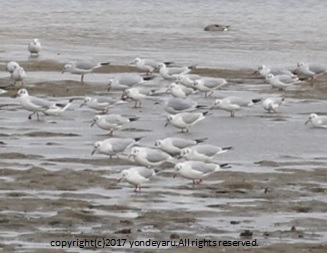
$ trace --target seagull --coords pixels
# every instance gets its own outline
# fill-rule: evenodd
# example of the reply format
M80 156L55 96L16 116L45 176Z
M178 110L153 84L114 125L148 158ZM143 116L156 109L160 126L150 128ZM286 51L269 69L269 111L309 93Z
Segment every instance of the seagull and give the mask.
M183 112L191 112L196 110L199 109L207 108L207 106L203 105L198 105L198 103L196 101L188 99L180 98L176 98L172 97L164 100L164 104L163 109L167 112L171 114L175 114Z
M69 107L73 100L74 99L70 99L68 103L64 105L63 104L51 102L47 100L31 96L29 96L28 91L25 89L20 89L17 93L16 95L20 98L20 102L23 108L29 111L30 111L34 112L28 116L28 119L32 119L33 114L37 114L37 118L39 121L39 114L37 113L41 112L45 114L45 115L58 116L63 112Z
M171 156L175 156L180 155L182 149L192 146L196 145L196 144L204 142L207 138L199 139L194 139L196 140L191 139L187 139L176 137L169 137L164 139L158 140L155 141L155 147L160 149L165 152L171 155Z
M179 113L174 115L172 114L167 116L167 120L165 126L165 128L168 124L172 124L174 127L179 128L180 128L183 133L185 129L186 132L189 132L189 128L199 122L205 118L205 115L209 112L202 112L204 113L196 112L186 112L184 113Z
M266 76L266 80L271 84L273 88L278 88L279 90L283 90L293 85L299 81L298 77L297 76L283 75L278 75L274 76L273 74L269 74Z
M201 78L201 76L196 74L180 74L176 76L176 83L181 84L186 87L190 88L194 88L194 81Z
M135 161L138 165L144 166L149 168L152 167L156 167L161 165L166 162L170 162L174 163L174 158L165 152L162 151L157 149L144 147L133 147L131 150L129 157L133 157Z
M321 75L326 73L327 72L327 68L325 66L318 64L309 64L301 62L299 62L298 64L297 62L297 67L296 72L301 76L303 76L307 78L311 78L312 84L314 79L314 78Z
M112 138L106 139L102 141L98 141L94 143L94 148L91 154L92 156L94 153L98 153L108 155L111 159L115 154L118 158L118 153L121 153L128 148L137 144L141 137L137 138Z
M31 55L39 55L39 53L41 49L41 44L39 40L35 38L35 39L32 40L28 45L28 51L29 51Z
M135 108L141 108L142 103L141 100L148 98L150 98L150 95L154 93L154 90L150 91L141 87L131 87L133 88L126 89L123 93L122 99L125 100L129 98L135 101L134 109Z
M151 177L155 175L155 171L154 170L143 167L131 167L131 168L127 170L123 170L121 173L121 177L118 180L118 182L125 180L130 184L134 185L135 187L134 192L140 192L141 190L141 186L142 184L148 182Z
M86 61L74 61L76 62L72 62L65 65L61 73L69 72L72 74L76 74L81 75L81 84L85 83L84 82L84 76L85 74L93 72L94 70L103 66L111 64L109 62L97 63L90 62Z
M222 87L227 84L227 81L225 79L221 78L203 77L203 78L195 80L194 83L194 87L198 90L205 93L205 97L210 96L213 94L214 90L218 89Z
M314 127L321 128L327 128L327 116L318 116L317 114L313 113L311 114L310 114L309 118L305 123L305 125L310 122L311 122Z
M181 150L180 157L180 158L184 158L187 160L194 160L199 161L208 162L214 158L214 156L227 152L227 151L232 149L232 146L226 147L221 147L209 144L200 144L194 146L185 148Z
M155 77L154 76L150 76L144 77L134 73L126 73L122 74L110 79L108 83L108 91L112 90L111 89L124 90L135 86L140 85L146 82L147 81L151 80Z
M95 124L100 128L104 130L110 130L109 135L113 135L113 131L122 128L123 125L130 122L138 120L138 118L132 117L129 118L127 117L122 116L118 114L112 114L108 115L97 115L95 116L91 125L91 127Z
M87 96L84 98L84 102L79 106L82 107L85 105L86 105L90 108L96 110L101 111L104 113L108 112L110 107L111 108L115 106L121 104L126 103L126 102L120 99L116 99L109 97L91 97Z
M218 171L221 171L222 168L228 168L228 164L226 163L224 164L206 163L199 161L184 161L186 162L181 162L176 164L174 167L175 172L173 176L174 179L178 174L187 179L191 179L193 182L193 186L194 188L195 184L200 184L203 180L204 177L209 176L209 175Z
M179 75L183 75L188 73L193 69L196 67L192 66L189 67L187 66L179 67L167 67L166 64L162 63L159 63L158 67L159 69L159 73L162 77L163 79L168 80L176 80L177 76Z
M24 81L26 77L26 73L23 67L17 66L19 67L16 67L11 75L11 77L14 81L14 86L16 83L17 82L21 81L21 86L25 85L24 84Z
M174 97L186 98L187 97L190 95L195 93L194 89L186 87L186 86L181 85L174 82L170 84L168 90L166 91L170 91L171 95Z
M286 98L280 97L267 97L262 101L262 105L264 109L268 111L269 113L272 112L277 112L276 109L282 104L285 99Z
M296 76L291 71L285 68L270 68L265 65L262 65L258 67L258 71L255 71L259 73L261 77L266 78L266 77L268 74L279 75L283 75Z
M136 65L136 69L137 68L142 71L145 71L146 73L146 75L148 75L152 73L157 69L158 69L159 65L161 62L155 60L149 59L144 59L137 57L129 64L134 65ZM164 62L165 65L169 65L172 63L170 62Z
M8 71L12 77L12 75L15 69L18 69L20 66L17 62L13 61L11 61L7 63L6 67L6 71Z
M227 97L223 99L216 99L211 109L219 109L227 111L231 113L231 117L234 117L235 115L235 111L237 111L244 107L252 106L252 105L261 101L261 99L248 99L235 96L230 96L232 97Z

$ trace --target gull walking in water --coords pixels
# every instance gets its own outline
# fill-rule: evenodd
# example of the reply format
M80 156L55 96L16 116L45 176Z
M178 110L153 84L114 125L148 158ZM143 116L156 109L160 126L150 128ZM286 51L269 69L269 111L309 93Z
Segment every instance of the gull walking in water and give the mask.
M74 61L76 62L72 62L65 65L61 73L70 72L68 73L74 74L81 75L81 84L85 83L84 82L84 76L85 74L93 72L94 70L103 66L111 64L108 62L100 63L96 63L85 61Z
M271 112L277 112L277 108L282 104L285 99L286 98L280 97L267 97L262 101L262 105L264 109L270 113Z
M45 114L45 115L58 116L62 113L69 107L73 100L71 98L67 104L63 104L51 102L47 100L35 97L29 95L26 89L21 89L17 92L17 96L19 97L22 107L26 110L34 112L28 116L28 119L32 119L33 114L37 114L37 118L39 121L39 112L41 112Z
M166 162L169 162L174 163L174 158L168 154L160 150L152 148L142 147L133 147L131 150L129 157L133 157L135 161L138 165L144 166L149 168L152 167L156 167L161 165Z
M215 90L220 88L227 84L227 82L225 79L221 78L214 78L208 77L204 77L194 81L194 87L198 90L205 93L205 97L209 96L213 96L212 95L214 91Z
M180 154L180 158L184 158L187 160L193 160L207 162L211 161L215 156L226 152L232 149L232 146L226 147L221 147L213 145L207 144L200 144L194 146L182 149Z
M134 121L138 120L138 118L134 117L125 117L118 114L111 114L109 115L97 115L95 116L91 125L91 127L95 124L100 128L104 130L109 130L109 135L113 135L113 131L116 130L121 129L124 124Z
M187 179L189 179L193 181L193 186L194 188L195 184L200 184L203 180L203 178L208 176L218 171L221 171L222 168L227 168L229 167L227 163L224 164L206 163L199 161L184 161L186 162L177 163L174 168L174 173L173 178L175 178L178 174Z
M196 112L186 112L184 113L180 113L173 115L168 115L167 118L166 122L165 127L169 125L167 124L170 124L177 128L181 129L182 132L189 132L190 127L194 125L199 122L205 118L205 115L209 112L202 112L204 113Z
M273 88L278 88L279 90L283 90L293 85L299 81L298 77L297 76L283 75L278 75L274 76L273 74L269 74L266 76L266 80L271 84Z
M155 175L155 171L154 170L143 167L131 167L130 169L124 170L121 172L121 176L118 180L118 182L124 181L125 180L130 184L135 186L134 192L140 192L141 190L141 185L149 181L150 178Z
M118 154L123 152L128 148L133 146L137 144L141 138L110 138L102 141L99 141L95 142L93 151L92 151L91 155L95 154L93 153L98 153L107 155L111 158L116 155L119 159Z
M327 71L327 67L324 66L319 64L309 64L301 62L300 61L297 65L297 67L296 71L299 75L301 77L310 78L311 80L312 85L313 83L313 81L316 77L326 73Z
M14 81L14 86L16 83L17 82L21 82L21 86L24 86L24 81L26 77L26 73L23 67L18 66L18 67L15 68L11 76L11 77Z
M109 97L92 97L86 96L83 103L79 106L82 107L85 105L86 105L90 108L96 110L104 112L102 113L106 113L108 112L110 108L114 107L114 106L122 104L127 102L120 99L116 99Z
M204 142L207 138L199 139L194 139L196 140L191 139L187 139L176 137L169 137L164 139L155 141L155 147L160 149L165 152L171 155L172 156L179 156L181 152L182 149L192 146L196 145L196 144Z
M38 56L40 51L42 47L41 48L41 44L39 40L35 38L35 39L32 40L28 45L28 51L30 52L31 56L35 55Z
M227 97L223 99L216 99L214 103L211 108L212 109L219 109L227 111L231 113L231 117L234 117L235 115L235 111L237 111L244 107L247 107L252 106L252 105L261 101L261 99L250 99L233 96L229 97Z
M310 122L311 122L314 127L319 128L327 128L327 116L318 116L317 114L313 113L311 114L310 114L309 118L305 123L305 125Z

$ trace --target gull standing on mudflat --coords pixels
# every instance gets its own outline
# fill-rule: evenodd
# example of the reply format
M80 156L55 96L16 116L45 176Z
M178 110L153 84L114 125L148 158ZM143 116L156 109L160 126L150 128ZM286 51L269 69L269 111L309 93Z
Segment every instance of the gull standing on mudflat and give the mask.
M203 92L205 93L205 97L210 96L213 94L214 90L216 90L226 85L227 83L227 81L226 80L222 78L204 77L194 81L194 87L201 92Z
M111 64L109 62L97 63L95 63L87 61L74 61L76 62L72 62L65 65L61 73L70 72L68 73L74 74L81 75L81 84L85 83L84 82L84 76L85 74L93 72L94 70L103 66Z
M199 161L184 161L186 162L181 162L176 164L174 168L174 173L173 178L175 178L178 174L187 179L191 179L193 182L193 186L194 188L195 184L200 184L203 180L204 177L211 175L211 174L221 170L223 168L227 168L229 167L227 163L224 164L206 163Z
M18 69L20 66L17 62L13 61L11 61L7 63L6 68L5 70L9 72L10 74L11 77L15 69Z
M174 163L175 159L167 153L157 149L144 147L133 147L131 150L129 157L133 157L135 162L139 165L144 166L149 168L152 167L156 167L161 165L166 162L169 162Z
M91 97L87 96L84 98L84 102L79 106L82 107L85 105L86 105L90 108L96 110L101 111L104 113L108 112L110 108L114 107L114 106L122 104L127 102L120 99L116 99L109 97L99 96L101 97Z
M258 67L258 71L255 71L259 73L261 77L266 78L266 77L268 74L279 75L284 75L295 76L293 72L285 68L270 68L265 65L262 65Z
M299 75L300 77L311 78L311 82L313 83L314 78L323 74L327 73L327 67L320 64L309 64L301 62L299 62L298 64L297 62L297 67L296 71Z
M95 116L91 125L91 127L95 124L100 128L104 130L109 130L109 135L113 135L113 131L116 130L121 129L124 124L138 120L140 118L132 117L125 117L118 114L112 114L108 115L97 115Z
M47 100L31 96L29 96L28 91L25 89L20 89L16 94L19 98L20 99L20 103L24 109L34 112L28 116L28 119L32 119L33 114L37 114L37 118L39 121L39 114L37 113L41 112L45 114L45 115L58 116L62 113L69 107L73 100L71 98L67 104L63 104L51 102Z
M185 86L178 84L174 82L170 84L167 91L174 97L186 98L187 97L190 95L195 93L195 90L191 88L189 88Z
M309 118L305 123L305 125L310 122L311 122L314 127L321 128L327 128L327 116L318 116L317 114L313 113L311 114L310 114Z
M282 104L285 99L286 98L280 97L267 97L262 101L262 105L264 109L270 113L271 112L277 112L277 108Z
M167 67L164 63L160 63L158 66L159 70L159 74L161 75L163 79L168 80L176 80L177 76L179 75L183 75L188 73L193 69L196 67L192 66L189 67L187 66L177 67Z
M196 144L204 142L207 138L192 140L194 139L187 139L176 137L169 137L164 139L158 140L155 141L155 147L158 148L172 156L180 156L181 150L188 147L196 145Z
M14 86L16 83L17 82L21 82L21 86L24 86L24 81L26 77L26 73L23 67L18 66L18 67L15 68L11 76L11 77L14 81Z
M145 89L144 87L134 87L132 88L126 89L123 93L122 99L125 100L129 98L135 101L134 109L135 108L141 108L142 102L143 99L150 98L154 98L149 95L151 95L155 92L152 90Z
M184 158L187 160L193 160L207 162L211 161L215 156L226 152L232 149L232 146L225 147L221 147L209 144L200 144L194 146L185 148L181 150L180 157L180 158Z
M112 138L106 139L102 141L98 141L94 143L94 148L91 154L92 156L94 153L98 153L107 155L111 158L116 155L118 159L118 154L123 152L128 148L133 146L137 144L141 138L141 137L138 138Z
M297 76L283 75L278 75L274 76L273 74L269 74L266 76L266 80L270 83L273 88L278 88L279 90L283 90L299 82L299 80Z
M118 180L118 182L120 182L125 180L130 184L134 185L135 187L134 192L140 192L141 190L141 185L149 181L150 178L155 175L155 171L154 170L143 167L132 167L129 169L124 170L121 172L121 176Z
M28 45L28 51L30 52L31 56L34 55L38 56L41 49L42 48L41 45L40 41L36 38L32 40Z
M252 106L252 105L261 101L261 99L249 99L235 96L231 96L221 99L216 99L214 103L211 108L212 109L219 109L227 111L231 113L231 117L234 117L235 115L235 111L237 111L244 107L247 107Z
M170 124L177 128L181 129L182 132L189 132L190 127L194 125L199 122L205 118L205 115L209 112L202 112L204 113L196 112L187 112L183 113L179 113L174 115L168 115L166 121L165 127L169 125L167 124Z
M164 102L163 109L167 112L171 114L175 114L183 112L192 112L198 109L203 109L208 107L205 105L198 105L198 103L196 101L188 99L171 97L172 98L164 99ZM156 102L159 103L161 102Z

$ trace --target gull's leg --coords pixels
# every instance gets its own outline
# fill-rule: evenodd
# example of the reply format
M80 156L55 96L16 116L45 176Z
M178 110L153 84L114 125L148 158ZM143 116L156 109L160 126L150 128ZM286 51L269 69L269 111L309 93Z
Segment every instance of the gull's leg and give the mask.
M84 84L84 74L82 74L81 77L81 84Z
M34 113L29 114L28 119L31 120L33 115L37 112L32 112Z

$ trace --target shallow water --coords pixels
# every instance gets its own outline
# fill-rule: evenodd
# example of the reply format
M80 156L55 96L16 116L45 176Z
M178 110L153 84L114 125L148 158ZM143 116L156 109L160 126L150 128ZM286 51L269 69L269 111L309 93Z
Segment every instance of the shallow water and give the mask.
M54 59L61 62L66 62L73 59L92 59L96 61L110 61L117 64L126 64L136 57L146 57L172 61L182 64L197 64L201 66L233 68L254 68L262 64L277 66L295 66L296 62L302 61L324 63L327 56L327 32L325 28L327 3L322 0L303 0L300 5L296 0L263 1L259 0L241 1L208 0L199 2L191 0L181 2L174 0L168 2L159 0L153 1L145 0L140 2L131 1L77 0L73 1L55 0L50 2L21 0L18 7L16 2L1 2L0 6L2 17L0 21L2 42L0 56L3 60L25 60L28 56L26 48L29 41L35 37L40 39L43 45L42 59ZM229 24L232 29L228 32L219 33L204 32L202 28L211 23Z

